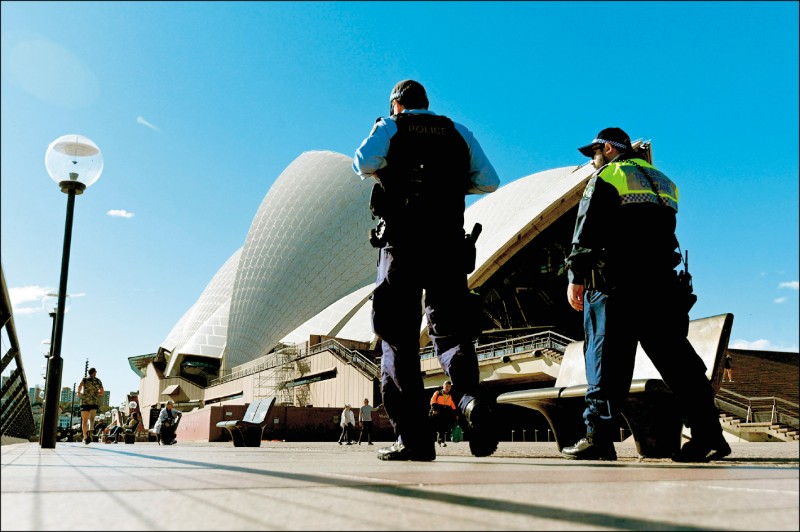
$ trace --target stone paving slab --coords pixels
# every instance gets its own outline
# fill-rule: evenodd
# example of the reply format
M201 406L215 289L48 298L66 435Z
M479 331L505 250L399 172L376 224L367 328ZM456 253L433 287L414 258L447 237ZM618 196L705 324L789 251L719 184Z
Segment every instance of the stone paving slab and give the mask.
M56 449L42 449L35 443L2 446L0 530L84 530L109 527L97 522L96 515L113 516L114 528L121 530L684 530L799 530L799 443L732 443L732 457L708 464L676 464L664 459L640 459L630 443L617 443L618 462L568 461L560 458L554 443L503 442L493 457L473 458L464 442L437 449L437 461L427 463L381 462L374 456L379 445L343 446L325 442L263 442L261 448L235 448L229 443L200 443L159 446L155 443L105 444L58 443Z

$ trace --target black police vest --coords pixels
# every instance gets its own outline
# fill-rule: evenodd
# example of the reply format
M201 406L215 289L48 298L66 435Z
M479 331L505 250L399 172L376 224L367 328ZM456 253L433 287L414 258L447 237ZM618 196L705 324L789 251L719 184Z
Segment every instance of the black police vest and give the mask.
M470 158L468 146L449 118L437 115L402 113L393 117L398 127L397 133L392 137L386 158L387 166L380 171L380 179L387 196L388 203L393 206L384 218L389 226L393 224L416 230L424 228L425 232L442 236L457 235L463 239L463 215L465 207L464 197L470 186L469 179Z

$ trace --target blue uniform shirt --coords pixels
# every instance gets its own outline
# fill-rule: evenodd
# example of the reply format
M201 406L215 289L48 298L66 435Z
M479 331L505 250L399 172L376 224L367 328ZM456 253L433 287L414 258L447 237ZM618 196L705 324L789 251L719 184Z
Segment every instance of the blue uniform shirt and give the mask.
M386 156L389 150L390 140L397 132L397 126L395 121L389 118L382 118L377 121L370 134L356 151L353 161L353 169L363 179L374 177L376 172L387 165ZM478 142L470 131L464 126L454 122L455 128L464 139L468 147L470 156L470 180L472 185L467 192L471 194L485 194L495 191L499 185L499 179L495 170L489 161ZM436 114L430 111L422 109L405 109L402 113L429 114Z

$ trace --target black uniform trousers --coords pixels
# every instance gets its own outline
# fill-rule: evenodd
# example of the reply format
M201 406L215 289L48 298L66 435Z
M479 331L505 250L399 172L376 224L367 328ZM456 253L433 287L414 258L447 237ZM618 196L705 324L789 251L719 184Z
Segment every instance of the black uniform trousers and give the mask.
M587 290L584 297L585 354L588 389L585 396L587 405L584 415L588 435L601 441L611 441L612 419L621 419L620 408L630 389L638 341L677 400L685 425L691 428L693 440L715 442L721 437L721 428L710 381L705 375L706 367L687 338L689 318L687 312L681 308L680 292L674 284L674 276L666 274L662 282L649 283L645 290L640 286L619 287L609 291Z
M388 244L380 250L377 284L373 297L372 322L374 331L382 340L381 382L384 406L397 437L404 444L411 447L434 444L433 429L428 421L429 395L425 393L420 369L419 344L422 320L422 295L425 290L425 312L428 322L428 331L441 367L453 383L452 396L462 412L478 392L479 372L476 353L469 328L467 279L464 270L464 243L457 240L426 247L424 233L420 233L419 244L399 247Z

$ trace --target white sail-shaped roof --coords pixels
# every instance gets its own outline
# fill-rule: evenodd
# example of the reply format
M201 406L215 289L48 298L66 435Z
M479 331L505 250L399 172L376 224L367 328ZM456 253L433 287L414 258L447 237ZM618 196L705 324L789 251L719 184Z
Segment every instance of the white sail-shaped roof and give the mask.
M363 306L370 303L369 299L375 287L373 283L347 295L320 312L281 340L282 343L293 344L307 341L312 333L327 336L338 336L341 330L353 317L358 310ZM366 338L356 338L348 336L341 337L353 340L371 341L372 337L371 324Z
M292 162L277 179L263 200L248 232L234 285L229 325L227 351L223 367L230 368L264 356L286 335L336 301L374 280L376 251L367 243L368 231L374 224L368 206L372 182L361 180L353 171L351 158L334 152L314 151L304 153Z
M197 301L181 319L162 344L162 348L172 352L167 369L167 375L171 374L180 355L193 354L221 358L227 335L227 316L237 267L242 252L242 247L232 254L214 276L201 294ZM221 324L221 318L224 314L225 318L224 328ZM211 347L221 345L220 350Z
M483 231L476 244L476 269L469 277L470 286L479 286L515 253L568 210L577 204L585 186L585 182L595 169L590 164L582 167L572 166L543 171L514 181L483 197L470 206L465 212L465 228L469 233L476 222L482 223Z
M244 246L225 263L201 296L170 332L162 347L173 352L167 374L186 353L220 359L227 370L267 354L277 344L305 342L312 333L363 341L373 340L370 296L374 288L377 252L367 243L368 230L376 225L367 208L372 181L361 181L353 172L350 158L334 152L316 151L303 153L282 172L263 200L252 222ZM518 251L578 202L586 182L594 169L589 165L552 169L520 178L479 199L465 211L465 229L470 232L476 221L484 227L477 244L476 270L468 277L470 286L480 286ZM426 326L424 318L421 331L424 335Z

